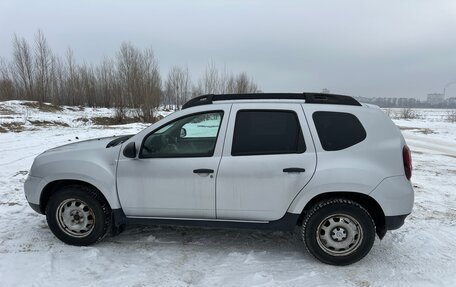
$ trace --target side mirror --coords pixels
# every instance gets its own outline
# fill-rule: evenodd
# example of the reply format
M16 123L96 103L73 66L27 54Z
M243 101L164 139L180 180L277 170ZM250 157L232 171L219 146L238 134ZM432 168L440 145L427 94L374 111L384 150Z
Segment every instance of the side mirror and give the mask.
M180 133L180 138L182 138L186 137L187 133L185 128L181 128Z
M136 158L136 151L135 142L131 142L127 144L123 150L123 155L128 158Z

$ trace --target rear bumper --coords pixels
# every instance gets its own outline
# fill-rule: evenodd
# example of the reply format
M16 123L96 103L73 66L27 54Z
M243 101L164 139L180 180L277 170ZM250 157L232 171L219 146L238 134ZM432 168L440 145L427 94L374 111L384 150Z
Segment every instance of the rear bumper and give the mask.
M384 179L369 195L379 204L383 211L386 218L390 217L394 218L400 216L404 217L412 212L414 201L414 191L410 181L404 176L392 176ZM395 222L399 220L393 218L391 221Z
M407 215L388 216L385 216L385 226L386 230L394 230L399 228L404 224L405 218L410 214L405 214Z
M410 181L404 176L392 176L384 179L370 194L371 197L375 199L382 209L385 216L385 224L377 227L377 233L380 239L383 238L388 230L394 230L400 228L404 223L405 218L412 212L414 201L414 191Z
M385 224L380 226L376 226L376 232L380 239L384 239L383 238L386 234L388 230L394 230L399 228L404 224L405 218L410 214L405 214L405 215L385 216Z

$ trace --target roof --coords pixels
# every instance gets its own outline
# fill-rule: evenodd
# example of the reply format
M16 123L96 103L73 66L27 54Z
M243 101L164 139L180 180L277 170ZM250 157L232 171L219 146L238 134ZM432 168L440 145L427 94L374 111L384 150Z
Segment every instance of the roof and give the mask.
M184 109L195 106L212 104L214 101L235 100L268 100L273 99L300 100L304 100L306 104L328 104L345 105L362 106L359 102L352 97L344 95L319 93L251 93L247 94L209 94L200 96L187 101L181 108Z

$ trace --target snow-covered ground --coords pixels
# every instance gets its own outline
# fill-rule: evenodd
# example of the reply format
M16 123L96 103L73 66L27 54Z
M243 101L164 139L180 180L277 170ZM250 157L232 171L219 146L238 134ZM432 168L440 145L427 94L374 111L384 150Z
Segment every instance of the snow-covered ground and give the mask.
M328 266L318 262L307 253L303 245L292 233L170 227L130 227L119 236L107 239L91 247L77 247L65 245L52 235L43 216L36 213L28 206L23 194L23 184L34 157L46 149L67 143L96 137L134 133L144 128L143 123L118 126L97 126L90 121L91 117L113 115L109 109L67 108L57 112L43 112L15 101L0 102L0 286L456 286L456 124L444 122L445 110L419 110L421 119L394 121L400 126L413 152L414 168L413 180L416 194L415 210L401 229L388 233L382 241L377 239L371 252L361 262L345 267Z

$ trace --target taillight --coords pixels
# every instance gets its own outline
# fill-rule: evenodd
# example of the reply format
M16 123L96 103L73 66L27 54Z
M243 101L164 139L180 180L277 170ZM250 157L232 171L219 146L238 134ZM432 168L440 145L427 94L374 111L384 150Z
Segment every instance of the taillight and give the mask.
M403 148L402 153L403 157L403 161L405 173L407 179L410 180L410 179L412 175L412 163L411 152L408 146L406 144Z

